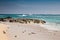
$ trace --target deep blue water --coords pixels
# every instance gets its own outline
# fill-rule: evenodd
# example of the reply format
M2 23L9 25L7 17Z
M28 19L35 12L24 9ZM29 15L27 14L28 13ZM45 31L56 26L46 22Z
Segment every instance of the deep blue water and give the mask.
M9 16L13 18L28 18L39 19L44 20L48 22L53 22L60 23L60 14L0 14L0 18L8 17Z

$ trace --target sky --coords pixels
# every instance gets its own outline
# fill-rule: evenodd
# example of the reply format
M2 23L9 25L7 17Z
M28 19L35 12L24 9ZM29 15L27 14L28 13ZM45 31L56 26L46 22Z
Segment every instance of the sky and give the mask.
M0 14L60 14L60 0L0 0Z

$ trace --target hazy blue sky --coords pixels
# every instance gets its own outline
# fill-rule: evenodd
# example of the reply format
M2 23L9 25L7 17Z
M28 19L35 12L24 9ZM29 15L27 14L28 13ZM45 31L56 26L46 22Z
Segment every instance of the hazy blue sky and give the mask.
M9 13L13 14L11 13L20 14L60 14L60 0L0 0L0 14L11 14Z

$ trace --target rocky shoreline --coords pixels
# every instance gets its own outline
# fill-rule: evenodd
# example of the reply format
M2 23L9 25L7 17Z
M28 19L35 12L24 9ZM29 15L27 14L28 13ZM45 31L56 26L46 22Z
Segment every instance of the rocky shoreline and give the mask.
M37 19L33 19L21 18L16 18L16 19L11 17L7 17L5 18L0 18L0 21L5 22L15 22L24 23L28 24L26 23L31 23L31 22L39 24L39 23L43 24L47 22L46 21Z

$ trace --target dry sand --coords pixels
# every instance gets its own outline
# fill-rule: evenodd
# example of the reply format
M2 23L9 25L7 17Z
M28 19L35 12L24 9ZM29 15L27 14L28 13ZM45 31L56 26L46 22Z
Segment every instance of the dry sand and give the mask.
M40 24L26 24L14 23L10 23L4 22L6 23L0 23L0 40L60 40L60 31L55 31L57 30L54 31L48 30L40 26Z
M2 24L0 22L0 40L9 40L7 34L6 35L6 30L8 25Z

